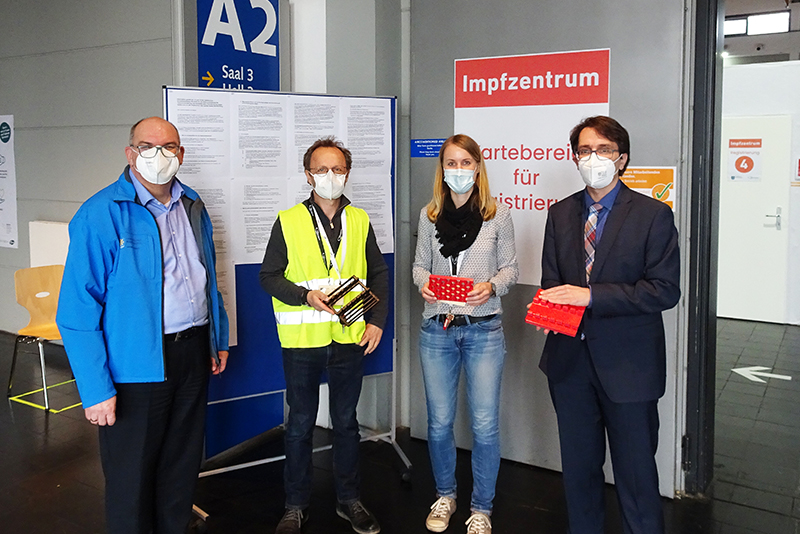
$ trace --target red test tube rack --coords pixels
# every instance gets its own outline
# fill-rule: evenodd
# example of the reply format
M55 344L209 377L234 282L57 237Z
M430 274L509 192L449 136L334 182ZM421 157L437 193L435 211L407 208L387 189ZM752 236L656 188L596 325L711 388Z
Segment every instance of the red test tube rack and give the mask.
M431 274L429 278L429 288L435 295L438 300L447 303L458 305L464 305L466 301L466 295L474 288L474 280L470 278L465 278L450 276L435 275Z
M562 304L556 304L539 298L541 288L535 296L526 316L526 322L560 334L564 334L575 337L582 319L585 307Z

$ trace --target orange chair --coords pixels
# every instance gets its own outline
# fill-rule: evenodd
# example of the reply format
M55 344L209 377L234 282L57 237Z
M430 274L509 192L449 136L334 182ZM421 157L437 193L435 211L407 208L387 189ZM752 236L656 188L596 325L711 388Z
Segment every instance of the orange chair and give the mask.
M63 264L21 269L15 272L15 289L17 302L28 310L30 317L29 325L19 330L15 343L9 379L7 396L11 398L11 393L19 343L38 343L45 405L45 410L49 410L49 402L47 389L44 353L44 342L60 340L61 336L55 321L60 288L64 268Z

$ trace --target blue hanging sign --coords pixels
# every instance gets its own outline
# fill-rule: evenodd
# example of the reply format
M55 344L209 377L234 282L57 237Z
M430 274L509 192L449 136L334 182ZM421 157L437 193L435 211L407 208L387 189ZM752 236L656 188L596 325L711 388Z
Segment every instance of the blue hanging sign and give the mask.
M433 139L412 139L411 142L410 156L413 158L434 157L438 157L440 149L446 139L444 138L437 138Z
M198 87L213 87L229 89L280 90L280 72L278 54L279 39L278 24L278 0L197 0L198 26Z

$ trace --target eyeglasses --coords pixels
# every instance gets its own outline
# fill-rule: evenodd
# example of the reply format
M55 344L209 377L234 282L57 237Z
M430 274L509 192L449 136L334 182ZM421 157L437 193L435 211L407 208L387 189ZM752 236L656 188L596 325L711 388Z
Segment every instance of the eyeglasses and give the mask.
M180 145L172 144L167 144L169 145L159 146L144 145L138 146L130 145L139 155L146 159L150 159L155 158L158 152L161 151L162 155L167 158L174 158L178 156Z
M328 173L329 169L326 167L320 167L309 171L312 175L323 175ZM334 174L341 175L347 174L348 170L344 167L336 166L331 169Z
M601 157L610 159L615 152L619 152L620 150L609 147L602 147L595 150L592 150L586 147L578 149L576 153L579 159L584 159L590 157L592 153L596 153L597 155Z

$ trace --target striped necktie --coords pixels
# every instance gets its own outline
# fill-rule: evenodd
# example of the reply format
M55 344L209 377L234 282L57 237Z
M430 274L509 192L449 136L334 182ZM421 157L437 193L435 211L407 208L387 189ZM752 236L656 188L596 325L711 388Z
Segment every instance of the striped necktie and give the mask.
M585 262L586 280L588 284L595 257L596 239L596 233L598 221L598 212L604 208L600 203L594 203L589 210L589 215L586 222L584 234L585 240Z

